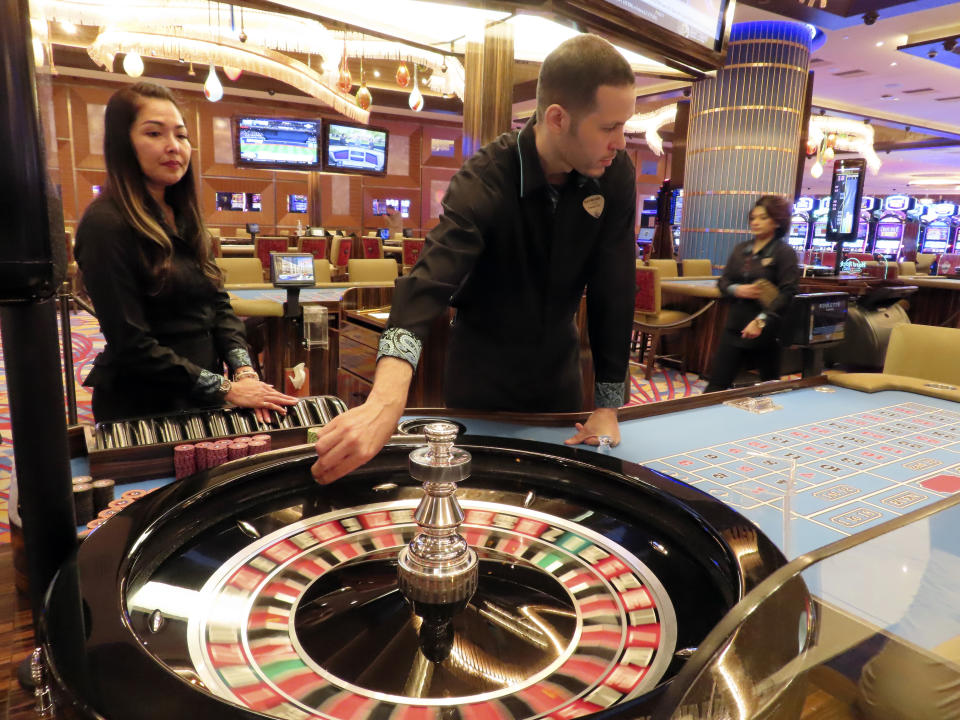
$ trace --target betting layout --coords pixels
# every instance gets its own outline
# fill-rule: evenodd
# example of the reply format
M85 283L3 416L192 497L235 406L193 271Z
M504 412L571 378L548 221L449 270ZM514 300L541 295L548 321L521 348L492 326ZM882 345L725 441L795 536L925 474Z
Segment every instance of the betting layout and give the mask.
M906 512L960 490L960 413L920 402L906 402L811 423L657 459L645 465L696 486L749 515L760 508L781 508L791 464L795 463L792 513L835 533L827 541Z

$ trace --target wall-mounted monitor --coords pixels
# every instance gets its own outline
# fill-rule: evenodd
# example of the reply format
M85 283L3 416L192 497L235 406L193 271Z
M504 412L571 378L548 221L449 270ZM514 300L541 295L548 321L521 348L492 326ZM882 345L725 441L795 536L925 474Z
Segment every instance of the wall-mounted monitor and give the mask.
M287 209L289 213L308 213L308 200L306 195L288 194L287 199Z
M323 166L320 156L321 136L321 122L317 120L241 116L234 118L234 132L235 166L291 170L319 170Z
M262 208L261 193L228 192L217 191L216 194L215 205L217 211L248 212L260 212Z
M399 212L403 218L409 218L410 215L411 201L408 199L388 198L384 199L376 198L371 201L371 209L374 216L388 215L388 208Z
M323 169L328 172L334 172L379 175L385 175L387 164L388 130L381 128L329 121L325 123L323 137Z
M701 70L717 69L722 65L724 45L729 34L733 5L732 0L701 0L695 3L682 0L553 0L551 5L555 14L575 21L585 31L593 31L605 36L613 42L657 59L679 61Z

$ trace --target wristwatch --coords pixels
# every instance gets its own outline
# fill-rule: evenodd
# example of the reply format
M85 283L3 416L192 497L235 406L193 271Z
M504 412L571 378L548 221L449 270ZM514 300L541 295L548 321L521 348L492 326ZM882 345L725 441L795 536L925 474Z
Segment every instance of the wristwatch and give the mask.
M232 388L232 383L226 375L222 375L219 390L221 394L225 397L229 393Z

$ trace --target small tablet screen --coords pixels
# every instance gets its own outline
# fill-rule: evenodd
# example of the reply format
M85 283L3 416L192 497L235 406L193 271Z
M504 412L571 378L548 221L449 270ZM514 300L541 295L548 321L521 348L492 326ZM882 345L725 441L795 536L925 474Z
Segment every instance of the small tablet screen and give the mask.
M315 282L313 255L309 253L283 253L271 252L271 281L275 287L294 287L313 286Z

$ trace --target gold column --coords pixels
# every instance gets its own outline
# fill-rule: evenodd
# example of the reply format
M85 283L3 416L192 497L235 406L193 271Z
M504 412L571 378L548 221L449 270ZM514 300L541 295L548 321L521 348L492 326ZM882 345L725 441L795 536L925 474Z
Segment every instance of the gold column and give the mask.
M464 105L463 138L463 152L466 157L511 128L513 97L513 28L505 23L498 23L487 27L482 41L468 41L465 60L466 86Z
M795 22L763 21L733 25L726 64L715 77L699 81L692 88L684 181L684 203L679 254L688 258L709 258L716 264L724 264L734 244L750 237L747 214L759 195L780 195L792 201L801 139L811 43L810 27Z

